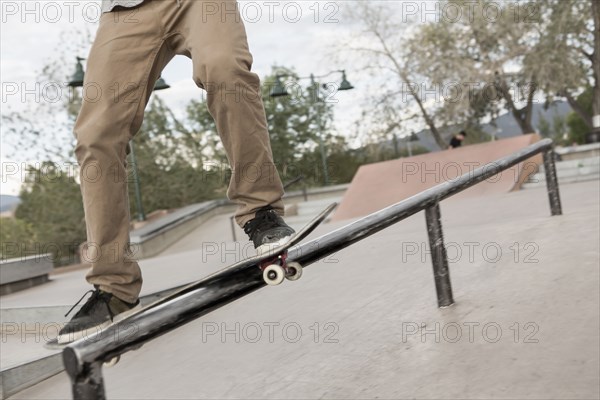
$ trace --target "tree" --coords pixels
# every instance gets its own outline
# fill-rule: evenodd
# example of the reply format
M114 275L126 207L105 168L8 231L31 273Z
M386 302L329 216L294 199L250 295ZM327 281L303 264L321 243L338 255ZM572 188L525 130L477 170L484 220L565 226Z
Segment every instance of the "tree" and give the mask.
M512 114L524 134L535 131L531 122L534 101L538 95L545 96L548 105L556 95L566 97L572 107L586 122L591 129L591 115L580 108L573 95L589 85L595 88L595 99L600 99L600 89L598 82L600 59L600 8L596 0L532 0L515 3L499 3L487 0L447 0L440 5L448 9L473 10L464 17L453 19L448 17L422 25L412 42L411 53L415 60L415 67L433 82L446 87L455 83L483 83L485 87L468 90L468 96L458 96L458 101L447 102L442 110L448 120L465 119L473 121L496 116L502 106Z
M333 106L328 100L320 98L316 87L305 88L301 86L299 77L292 69L278 66L274 66L270 75L266 76L263 81L262 93L271 145L274 160L281 178L285 181L293 179L300 175L304 175L311 184L322 185L322 172L317 172L313 167L322 165L320 159L315 160L315 164L307 164L304 156L317 150L320 140L324 141L327 151L331 153L330 141L332 140ZM270 97L270 89L275 84L277 75L285 75L288 82L293 83L288 88L289 95L275 98Z
M592 6L592 13L594 22L593 26L594 38L594 48L593 53L589 54L589 57L592 63L593 67L594 84L592 109L593 109L593 118L600 118L600 5L597 1L591 0ZM598 129L598 126L593 127Z
M580 112L572 112L566 116L566 124L568 128L568 144L576 143L583 144L586 140L586 135L589 131L590 128L584 117L583 119ZM593 105L593 89L589 87L574 100L577 105L577 109L581 109L584 115L589 115L592 113Z
M158 96L154 96L146 112L142 127L131 143L135 151L135 160L141 186L143 205L146 212L162 209L172 209L211 199L224 197L231 175L224 150L213 119L204 101L191 101L183 116L177 116ZM61 124L55 127L37 113L13 113L3 121L10 121L13 137L23 133L24 141L16 149L23 156L26 148L39 149L38 157L51 160L32 167L22 188L22 202L17 211L18 223L12 228L13 236L2 235L7 240L22 240L29 228L36 239L35 252L52 252L58 259L77 254L78 245L86 240L85 224L80 189L76 179L79 169L73 158L73 142L72 127L80 105L80 99L75 91L71 102L58 102L52 106L52 114L56 117L62 113ZM293 178L313 169L318 164L306 158L307 154L314 154L319 139L323 138L333 156L345 151L345 142L334 136L331 124L333 116L332 105L327 103L315 103L305 91L293 98L275 100L268 97L268 85L264 85L263 92L268 124L276 163L282 178ZM60 63L52 63L42 71L47 76L67 75L60 67ZM133 183L132 160L130 155L128 177L129 183ZM275 72L293 73L289 69L277 68L267 82L274 79ZM321 182L312 172L308 180L311 185ZM60 144L57 149L48 148L45 143ZM130 198L134 198L134 186L129 184ZM132 215L135 211L136 203L131 201ZM319 106L320 120L315 112Z
M30 226L37 240L33 249L24 248L23 255L32 254L52 253L56 260L68 259L72 261L78 250L78 246L86 240L86 233L82 200L79 186L75 180L75 174L62 166L52 162L45 162L36 167L30 167L20 194L21 202L16 211L15 217Z
M35 249L37 241L36 234L33 225L22 220L14 218L0 218L0 259L4 260L23 256L25 252Z
M143 126L134 139L135 153L144 210L148 212L161 209L172 209L203 201L225 196L226 181L223 175L224 167L214 162L209 162L216 153L210 146L216 142L216 130L204 103L192 102L187 108L187 118L181 122L159 97L155 96L145 114ZM129 179L130 198L134 198L133 179ZM130 205L133 214L135 205L132 201ZM129 177L133 178L133 174L129 172Z
M543 137L547 137L553 139L555 143L563 144L567 138L566 136L567 124L567 120L559 115L554 115L551 122L544 118L543 114L539 111L539 132Z
M376 71L380 77L389 77L386 86L394 81L393 89L382 92L381 99L398 98L402 101L408 100L403 96L407 94L411 98L438 145L442 149L447 148L447 143L443 138L437 126L435 115L435 109L428 108L421 93L422 86L418 83L423 81L418 69L414 68L410 45L413 38L408 29L414 24L402 23L402 19L392 7L385 4L362 1L352 2L352 7L347 9L349 19L358 24L362 30L343 43L342 51L351 53L353 61L362 60L364 64L358 67L367 70ZM378 104L385 104L389 107L390 102L382 101ZM390 125L401 122L391 120ZM402 104L402 108L406 108L407 104Z
M73 158L73 152L75 140L73 133L73 125L80 108L82 99L79 91L66 85L74 71L75 55L86 54L92 40L92 34L88 28L65 29L60 36L60 45L55 48L50 59L45 63L37 73L36 83L36 97L27 97L28 102L23 109L17 110L9 106L4 110L1 117L4 140L13 150L8 157L43 160L51 160L55 162L62 162Z
M135 152L144 210L148 213L160 209L170 209L225 196L231 174L227 158L213 119L204 100L194 100L189 103L184 118L177 118L172 111L158 96L154 96L146 113L142 127L134 139ZM292 81L297 77L290 69L275 67L272 75L265 78L262 93L275 163L280 175L284 181L304 175L309 185L320 184L322 174L313 167L321 165L320 161L308 163L304 155L315 151L321 133L328 149L334 149L328 143L337 140L331 133L332 105L327 103L316 103L307 90L294 91L293 96L279 99L269 98L269 90L277 72L289 75ZM317 126L316 106L320 106L321 129ZM134 186L130 184L130 199L134 198ZM130 202L131 212L135 212L136 202Z
M538 21L528 16L535 7L535 2L525 1L518 4L519 14L514 11L514 4L480 0L476 2L465 0L449 0L442 3L458 10L473 10L459 18L442 17L438 22L432 22L421 25L410 45L414 68L418 70L434 84L444 89L446 101L439 115L446 121L473 123L483 118L496 116L502 106L512 114L523 133L535 132L531 122L534 98L538 88L535 70L523 68L523 60L537 44ZM494 11L490 17L489 9Z
M600 115L600 6L596 0L540 0L535 4L540 8L544 23L541 25L539 43L524 59L524 67L536 71L539 84L546 94L547 102L551 102L555 96L566 98L572 108L579 116L588 129L592 130L592 115ZM588 87L592 88L593 98L591 109L583 109L575 97Z

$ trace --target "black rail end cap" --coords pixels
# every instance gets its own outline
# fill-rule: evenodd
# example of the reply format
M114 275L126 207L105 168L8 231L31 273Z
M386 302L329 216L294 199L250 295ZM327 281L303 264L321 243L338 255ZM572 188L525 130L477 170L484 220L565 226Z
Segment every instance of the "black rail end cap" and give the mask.
M75 378L79 375L82 370L82 366L80 364L77 356L75 350L70 347L66 347L62 353L63 363L67 372L71 378Z

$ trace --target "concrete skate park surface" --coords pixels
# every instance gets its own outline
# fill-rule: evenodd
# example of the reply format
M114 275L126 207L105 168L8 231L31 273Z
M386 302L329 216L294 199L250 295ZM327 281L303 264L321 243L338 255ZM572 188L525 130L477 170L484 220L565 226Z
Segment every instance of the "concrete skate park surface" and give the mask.
M357 172L343 198L333 220L338 221L363 216L396 203L441 183L454 179L538 141L540 137L534 133L506 139L415 156L361 166ZM538 165L542 162L542 155L537 155L507 170L458 194L457 197L473 197L482 195L508 192L519 188L529 174L536 173Z
M599 183L595 181L561 186L564 215L551 218L545 188L490 195L484 198L451 198L440 204L456 305L445 309L437 308L423 212L411 217L306 269L301 281L264 288L149 343L141 349L124 355L116 368L103 368L107 399L290 398L417 398L590 399L600 397L599 334ZM142 261L147 285L161 286L156 282L206 274L220 262L216 256L202 262L202 251L196 250ZM15 399L70 399L70 381L64 372L11 397ZM325 224L318 229L318 235L345 225L348 221ZM30 297L38 297L41 289L28 289ZM86 287L81 281L78 294Z

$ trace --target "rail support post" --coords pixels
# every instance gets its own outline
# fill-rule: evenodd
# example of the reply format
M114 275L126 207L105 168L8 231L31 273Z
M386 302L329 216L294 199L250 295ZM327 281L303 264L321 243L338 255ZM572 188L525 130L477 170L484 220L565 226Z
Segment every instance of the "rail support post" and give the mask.
M80 373L75 377L71 376L73 400L105 400L106 398L102 373L102 362L95 362L88 364L84 364Z
M562 215L562 209L555 163L554 156L554 151L551 149L543 152L543 158L545 173L547 190L549 198L551 213L552 216L558 215Z
M236 233L235 216L231 216L230 219L230 223L232 235L233 241L236 242L237 240Z
M447 254L443 238L443 232L441 222L441 214L439 204L437 201L435 204L426 208L425 213L427 229L430 244L432 259L435 284L438 302L438 307L445 307L450 306L454 303L449 273Z

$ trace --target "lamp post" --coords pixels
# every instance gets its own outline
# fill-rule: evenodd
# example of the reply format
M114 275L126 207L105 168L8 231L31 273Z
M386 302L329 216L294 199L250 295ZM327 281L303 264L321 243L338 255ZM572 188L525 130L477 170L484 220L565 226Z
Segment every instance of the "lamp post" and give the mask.
M299 77L298 80L306 79L310 79L310 85L308 89L314 102L315 111L318 133L318 137L323 171L324 183L325 186L329 185L329 177L327 161L327 157L323 135L323 132L321 120L321 103L324 103L320 95L321 89L328 87L325 85L320 85L316 80L335 74L342 74L342 80L338 87L339 91L349 90L355 88L347 81L345 70L335 70L323 75L317 76L311 73L309 77ZM290 75L284 74L277 74L275 85L271 91L270 96L273 97L280 97L289 95L281 80L283 78L290 77Z
M146 220L146 216L143 207L141 193L141 186L138 171L133 140L130 140L129 144L131 159L131 163L133 167L133 173L134 189L136 202L136 206L138 213L137 219L140 221ZM86 58L76 57L77 61L74 73L67 84L73 88L84 86L84 78L85 72L82 63ZM171 87L166 83L162 77L159 77L154 86L153 91L165 90Z
M142 199L141 194L141 186L139 176L137 160L135 154L134 143L133 139L129 142L131 161L133 168L134 192L135 190L136 205L138 212L138 221L146 221L146 216L143 207ZM165 90L171 87L166 83L162 77L159 77L154 86L153 91Z
M73 88L78 87L82 87L84 82L84 71L82 63L85 59L86 58L76 57L77 62L76 64L75 71L67 85Z
M419 139L417 135L413 132L404 140L406 140L408 153L409 157L411 157L413 156L412 149L412 142L416 142L420 140Z

